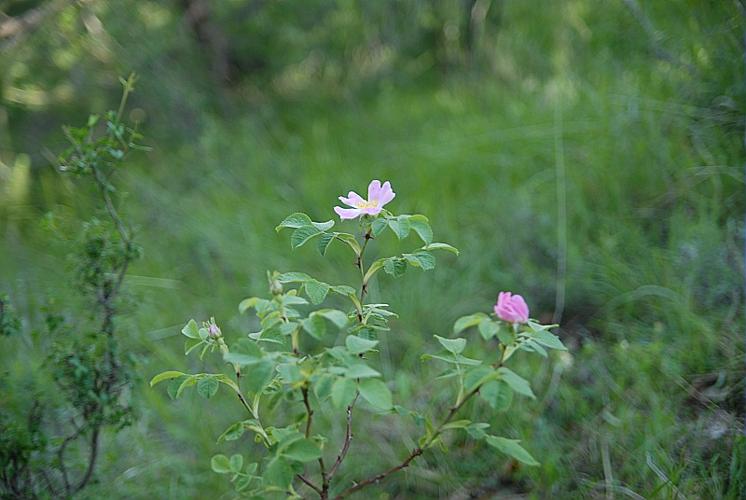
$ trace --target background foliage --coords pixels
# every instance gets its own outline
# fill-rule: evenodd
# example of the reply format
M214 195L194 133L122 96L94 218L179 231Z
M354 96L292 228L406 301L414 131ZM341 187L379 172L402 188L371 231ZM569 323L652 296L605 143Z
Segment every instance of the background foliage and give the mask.
M203 497L229 491L204 458L225 450L214 439L235 416L214 414L191 395L173 403L143 382L164 367L181 363L179 331L186 317L217 317L226 334L250 331L234 306L241 298L265 291L265 270L300 268L339 283L356 271L341 252L321 261L310 248L290 254L287 241L272 230L285 214L310 207L314 220L328 220L337 195L375 178L390 179L397 193L397 211L430 214L436 233L462 250L461 257L438 270L385 284L401 314L381 351L387 378L397 379L396 398L417 403L442 396L419 384L420 356L433 333L444 333L460 314L489 308L500 288L522 292L538 319L560 318L569 355L559 356L532 380L538 400L524 402L510 421L484 414L494 427L519 436L543 465L530 470L459 441L448 459L433 453L385 486L389 496L468 498L511 493L537 496L737 497L743 493L746 460L739 436L744 415L743 274L744 153L743 17L738 2L652 1L393 1L373 2L33 1L0 1L0 139L0 291L8 294L21 320L21 332L0 339L4 387L51 390L43 378L30 376L28 367L43 363L34 347L44 340L44 308L80 311L83 305L68 292L74 269L61 257L70 242L50 231L89 210L95 197L52 170L50 158L63 147L62 123L84 123L89 113L108 110L119 97L118 77L134 70L141 76L128 118L146 130L153 151L138 155L117 180L127 194L123 207L146 254L128 273L125 286L142 301L119 322L124 348L137 355L140 378L134 396L140 419L104 447L97 476L101 489L122 497ZM356 446L370 450L366 459L346 466L368 473L400 456L409 433L379 418ZM23 397L2 405L21 412Z

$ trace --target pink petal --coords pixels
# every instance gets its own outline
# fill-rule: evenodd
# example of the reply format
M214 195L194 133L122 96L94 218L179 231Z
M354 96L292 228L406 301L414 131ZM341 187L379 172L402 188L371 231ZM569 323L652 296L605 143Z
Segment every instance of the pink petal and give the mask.
M395 195L392 189L389 180L383 183L377 199L380 206L382 206L388 203L394 199Z
M379 180L374 180L369 183L368 189L368 201L379 200L379 195L381 188L381 184Z
M334 211L339 215L342 220L349 219L354 219L358 217L362 214L361 210L356 208L343 208L338 206L334 206Z
M382 210L382 206L378 205L378 206L362 208L361 211L362 212L369 215L375 215L379 214Z
M340 196L338 199L347 205L353 207L357 207L358 204L366 202L360 195L353 191L350 191L347 198Z

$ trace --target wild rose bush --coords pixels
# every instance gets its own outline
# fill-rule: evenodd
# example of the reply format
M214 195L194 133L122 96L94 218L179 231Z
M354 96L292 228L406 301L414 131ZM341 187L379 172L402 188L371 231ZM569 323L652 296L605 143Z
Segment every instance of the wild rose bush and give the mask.
M433 351L422 358L440 365L444 371L432 382L433 390L452 389L454 403L440 416L436 408L412 409L396 403L394 383L385 381L377 365L377 348L389 330L389 321L397 316L386 303L367 303L368 286L380 270L398 278L411 267L427 271L435 269L435 250L459 254L452 245L434 241L428 218L420 214L395 215L383 207L396 198L389 182L371 181L366 199L354 192L338 198L350 208L333 207L343 221L355 220L359 224L357 237L351 233L332 231L335 221L315 222L305 213L294 213L277 225L277 231L290 230L293 249L314 242L323 257L332 243L343 245L350 250L360 275L354 284L329 284L302 272L268 273L269 298L250 297L238 304L241 314L254 310L261 330L247 335L231 335L231 343L213 318L200 325L192 318L181 331L187 338L186 353L198 352L200 357L215 351L231 369L229 373L187 373L169 370L153 377L151 385L169 381L169 394L177 398L190 387L209 400L222 386L234 394L247 415L230 426L218 437L219 442L237 440L248 434L265 449L261 456L217 455L210 460L213 471L227 476L241 496L261 498L287 496L297 498L312 493L323 499L347 497L407 467L413 460L442 442L445 433L462 432L531 467L538 463L517 440L490 433L489 424L456 417L471 400L480 400L497 413L509 409L514 394L534 398L529 382L505 365L519 351L547 356L547 349L566 349L550 329L557 325L542 325L530 319L528 306L522 296L501 291L493 313L478 312L455 320L452 338L434 335ZM378 474L346 484L334 480L351 449L355 416L359 411L413 418L421 430L416 447ZM407 244L419 240L410 252L365 262L366 249L388 233ZM346 427L341 443L331 443L328 429L314 428L315 414L337 415L337 424ZM344 310L322 306L333 298L349 307Z

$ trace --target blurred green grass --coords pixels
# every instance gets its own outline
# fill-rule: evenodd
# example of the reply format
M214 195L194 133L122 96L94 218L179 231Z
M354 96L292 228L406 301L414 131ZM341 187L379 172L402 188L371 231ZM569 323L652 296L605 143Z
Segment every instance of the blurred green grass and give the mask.
M120 497L204 498L227 494L227 485L208 470L208 457L233 447L214 443L217 436L241 411L224 395L211 404L190 395L175 403L145 384L152 375L165 368L220 366L217 361L184 360L179 331L186 319L214 316L235 339L250 326L235 308L242 297L265 292L265 269L302 270L334 284L354 279L355 270L341 250L322 258L310 247L292 253L286 236L272 230L287 213L304 210L317 220L330 219L337 195L363 188L371 178L390 179L397 194L392 210L429 214L437 238L460 247L461 257L440 256L435 273L410 272L398 281L382 275L371 288L371 300L390 303L401 316L382 346L381 363L385 375L397 381L395 399L420 408L431 400L447 405L448 393L422 381L438 369L419 361L434 333L447 334L457 316L490 308L499 290L513 290L527 297L533 316L547 320L561 311L561 334L571 351L544 364L519 361L516 371L532 374L537 400L517 399L507 417L474 408L472 417L517 438L543 463L538 469L511 469L503 458L464 440L449 443L452 455L432 453L381 487L381 498L487 498L506 494L564 498L617 496L738 498L745 490L746 458L737 438L743 416L744 367L741 248L743 215L742 86L732 66L740 51L737 27L724 10L700 8L687 21L666 19L663 3L652 3L650 15L668 31L682 64L654 58L634 19L619 14L608 17L581 1L559 7L510 3L494 74L455 75L410 86L385 81L373 92L353 98L277 99L227 117L205 114L190 137L173 136L162 117L154 116L154 150L121 175L128 194L124 210L136 223L147 256L128 276L129 289L143 300L126 319L127 347L139 355L141 382L137 388L141 419L105 447L99 485L89 493L92 498L114 489ZM67 279L60 241L54 244L31 209L8 219L0 254L3 285L17 301L27 324L33 324L48 295L66 306ZM401 456L416 432L387 417L367 418L372 430L359 434L342 474L349 479L360 478ZM66 180L47 175L50 198L61 216L83 210L86 198ZM31 362L28 339L7 339L3 363L20 371ZM558 285L566 294L562 311L555 310ZM381 242L380 255L398 248L394 242ZM558 261L566 260L566 274L558 276Z

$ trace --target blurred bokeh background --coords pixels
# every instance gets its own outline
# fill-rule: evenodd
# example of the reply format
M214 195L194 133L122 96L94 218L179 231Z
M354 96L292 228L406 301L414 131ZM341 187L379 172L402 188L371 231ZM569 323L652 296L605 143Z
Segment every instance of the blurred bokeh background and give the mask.
M330 220L337 195L364 188L372 178L389 179L397 193L393 211L429 215L437 238L460 247L461 257L441 256L435 272L381 277L370 294L393 305L400 315L382 353L383 372L396 381L395 399L416 406L448 396L424 381L436 369L420 362L435 333L448 334L457 316L491 308L500 289L523 293L537 319L558 318L569 353L515 369L532 377L537 400L517 399L507 416L476 407L475 416L523 442L543 465L524 469L470 441L453 441L450 454L431 453L368 496L378 498L490 498L509 494L538 498L738 498L744 491L746 464L739 438L744 417L743 215L744 211L744 21L738 1L566 0L553 2L506 0L365 1L209 0L0 0L0 291L10 295L22 320L23 335L0 339L0 368L22 392L29 368L43 361L36 349L46 309L81 315L79 300L69 292L70 274L65 238L52 231L56 220L71 220L90 209L94 195L57 173L53 159L65 143L61 125L84 123L88 114L117 106L121 77L135 71L140 78L129 108L129 120L140 122L151 152L135 154L117 179L126 195L121 210L135 226L146 256L130 271L125 284L135 299L120 326L127 350L138 358L137 423L106 441L90 497L143 498L215 498L229 495L230 485L209 470L209 456L245 448L246 443L216 444L215 439L240 412L226 395L209 404L194 394L175 402L146 384L153 373L172 368L203 369L198 359L184 360L179 330L187 318L216 317L228 335L239 336L248 328L235 307L243 297L266 292L265 269L303 270L332 283L349 281L356 273L341 250L322 259L311 247L291 252L287 237L272 230L285 215L302 209L316 220ZM346 477L359 477L399 458L415 432L387 417L375 417L345 466Z

